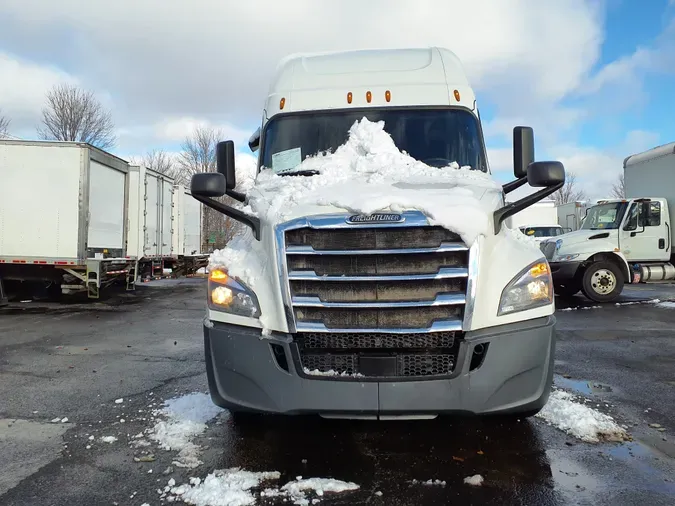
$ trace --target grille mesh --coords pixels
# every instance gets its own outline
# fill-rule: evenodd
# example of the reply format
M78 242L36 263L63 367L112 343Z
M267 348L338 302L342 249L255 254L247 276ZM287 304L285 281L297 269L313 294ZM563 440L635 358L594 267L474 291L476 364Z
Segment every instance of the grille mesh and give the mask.
M300 347L306 349L363 349L436 348L452 348L455 341L455 332L440 332L439 333L411 334L361 333L304 333L295 335Z

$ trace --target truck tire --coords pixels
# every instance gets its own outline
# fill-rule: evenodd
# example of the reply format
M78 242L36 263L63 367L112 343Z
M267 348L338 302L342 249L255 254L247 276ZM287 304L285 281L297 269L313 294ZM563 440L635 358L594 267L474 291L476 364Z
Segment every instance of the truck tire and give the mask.
M583 275L581 289L586 297L596 302L609 302L617 298L622 291L625 282L623 273L619 267L612 262L604 261L598 261L587 267Z

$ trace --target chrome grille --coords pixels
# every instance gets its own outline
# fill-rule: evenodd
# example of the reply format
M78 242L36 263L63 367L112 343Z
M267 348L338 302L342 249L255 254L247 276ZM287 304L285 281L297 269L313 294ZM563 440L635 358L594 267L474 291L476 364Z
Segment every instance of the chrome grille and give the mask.
M422 212L403 213L404 223L370 224L346 224L345 215L298 220L281 226L277 234L282 280L285 285L289 326L294 333L299 361L303 370L334 371L339 374L372 376L362 364L391 359L384 368L389 376L442 376L450 374L454 368L467 298L467 286L469 275L469 250L457 235L441 227L429 225Z

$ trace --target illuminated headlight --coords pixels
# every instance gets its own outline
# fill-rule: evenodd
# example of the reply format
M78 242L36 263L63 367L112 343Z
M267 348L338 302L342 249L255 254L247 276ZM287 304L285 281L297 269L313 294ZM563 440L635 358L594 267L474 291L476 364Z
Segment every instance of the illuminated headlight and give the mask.
M498 316L535 308L552 304L553 300L553 292L552 279L549 266L545 259L540 259L529 266L518 274L505 288L502 293L498 312Z
M254 293L242 283L229 276L224 270L216 269L209 273L208 288L208 305L210 309L229 313L237 315L256 318L261 315L258 302Z

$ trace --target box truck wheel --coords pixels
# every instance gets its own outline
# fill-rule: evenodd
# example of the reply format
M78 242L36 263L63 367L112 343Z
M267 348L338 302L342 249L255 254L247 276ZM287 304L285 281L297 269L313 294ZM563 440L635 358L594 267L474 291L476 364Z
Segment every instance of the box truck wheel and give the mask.
M617 298L622 291L624 284L624 276L619 267L613 263L608 261L599 261L593 263L587 267L583 275L582 282L582 291L586 297L596 302L608 302Z

